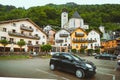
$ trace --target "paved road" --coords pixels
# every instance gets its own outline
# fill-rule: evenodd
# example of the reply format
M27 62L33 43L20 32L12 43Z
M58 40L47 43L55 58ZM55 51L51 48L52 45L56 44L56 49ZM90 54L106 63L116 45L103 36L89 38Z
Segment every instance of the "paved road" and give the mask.
M49 79L66 80L120 80L120 71L116 71L116 69L115 71L116 61L105 60L101 60L95 59L92 57L83 57L83 58L91 61L95 63L97 67L97 72L95 76L91 78L85 79L79 79L75 77L75 75L68 73L60 71L51 71L49 68L49 59L45 59L37 58L21 60L1 60L0 63L0 77L12 77L27 78L44 79Z

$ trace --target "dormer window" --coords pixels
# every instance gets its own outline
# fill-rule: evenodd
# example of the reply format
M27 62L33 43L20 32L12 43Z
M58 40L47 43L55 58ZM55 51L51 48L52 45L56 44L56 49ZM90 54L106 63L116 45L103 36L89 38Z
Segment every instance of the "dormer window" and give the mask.
M13 23L13 26L16 27L16 23Z

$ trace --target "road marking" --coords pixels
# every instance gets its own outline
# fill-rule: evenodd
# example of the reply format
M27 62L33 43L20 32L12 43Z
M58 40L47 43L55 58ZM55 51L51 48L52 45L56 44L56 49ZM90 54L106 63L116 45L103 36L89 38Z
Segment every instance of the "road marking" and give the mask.
M115 69L111 69L99 67L98 66L97 70L101 69L104 70L115 71Z
M47 74L57 77L58 77L58 75L52 74L51 74L48 72L38 69L35 70L38 71L45 73L46 74Z
M48 74L55 77L59 77L65 80L70 80L70 79L63 77L53 74L50 73L46 71L40 69L36 69L36 71L44 72L42 73Z
M112 80L115 80L115 75L107 73L105 73L98 71L98 73L102 74L109 75L113 77Z
M65 80L70 80L64 77L60 77Z
M99 65L101 64L95 66L100 67L107 67L114 68L115 66L110 67L112 66L110 65Z
M0 80L57 80L55 79L40 79L28 78L18 78L6 77L0 77Z

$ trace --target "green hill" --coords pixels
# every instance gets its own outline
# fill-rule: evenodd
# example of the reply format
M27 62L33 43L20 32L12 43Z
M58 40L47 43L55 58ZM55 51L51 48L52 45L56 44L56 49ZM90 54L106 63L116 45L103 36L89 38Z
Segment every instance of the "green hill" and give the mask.
M94 28L96 29L101 25L105 26L106 30L113 30L120 29L120 4L111 4L95 5L79 5L75 3L70 2L70 3L63 4L59 5L53 4L51 3L44 6L40 6L32 7L28 9L22 8L21 7L19 8L13 7L15 6L10 6L0 5L0 21L15 19L22 18L27 18L25 17L29 18L34 21L37 25L41 26L41 27L49 24L55 26L59 26L60 28L61 22L61 13L63 8L65 8L67 9L69 14L69 18L71 18L72 15L75 11L79 11L78 12L82 18L83 18L85 23L91 26L90 27L90 28Z

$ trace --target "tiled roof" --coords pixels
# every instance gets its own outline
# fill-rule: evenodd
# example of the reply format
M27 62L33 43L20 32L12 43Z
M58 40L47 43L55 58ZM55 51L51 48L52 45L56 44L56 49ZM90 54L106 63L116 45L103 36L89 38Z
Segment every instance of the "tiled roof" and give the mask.
M72 16L72 18L81 18L81 17L77 11L76 10Z

